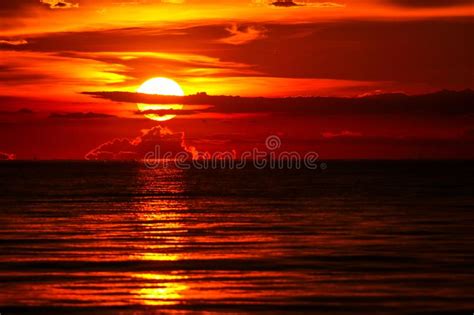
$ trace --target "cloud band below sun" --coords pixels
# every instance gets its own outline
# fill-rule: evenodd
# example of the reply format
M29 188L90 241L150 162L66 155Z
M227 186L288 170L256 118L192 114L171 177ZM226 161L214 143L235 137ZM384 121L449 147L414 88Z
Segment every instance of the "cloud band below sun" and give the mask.
M119 102L158 104L182 104L187 106L184 110L161 110L140 112L136 114L150 114L193 115L202 113L239 114L249 113L255 114L290 115L357 115L408 115L467 116L474 117L474 109L470 104L474 103L474 91L470 90L456 92L452 91L444 91L422 95L389 94L375 95L353 98L323 97L299 97L277 98L226 96L214 96L201 93L194 95L180 96L149 95L140 93L120 92L84 92L84 94Z

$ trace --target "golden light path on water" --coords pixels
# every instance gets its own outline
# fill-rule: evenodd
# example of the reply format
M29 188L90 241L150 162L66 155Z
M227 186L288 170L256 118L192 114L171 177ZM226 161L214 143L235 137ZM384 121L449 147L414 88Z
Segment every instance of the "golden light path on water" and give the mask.
M180 303L183 298L183 292L189 288L188 285L180 284L175 280L182 280L188 278L184 276L159 274L135 274L133 277L143 281L146 286L131 293L143 304L146 305L172 305ZM152 283L156 281L156 284Z
M80 314L116 314L117 307L123 315L195 312L211 314L212 310L235 313L250 313L269 308L272 314L282 310L309 312L322 308L335 315L342 309L364 313L381 309L387 314L400 314L407 310L426 311L426 299L431 300L429 311L446 311L471 301L469 274L473 263L459 260L468 248L472 228L464 218L472 218L472 196L466 187L464 202L439 199L432 203L414 204L412 211L394 200L392 187L402 187L406 196L428 196L439 193L437 185L425 193L400 184L406 180L423 180L431 186L431 179L410 174L388 187L378 185L379 174L395 178L400 172L383 164L358 171L351 163L332 183L310 171L267 172L254 169L205 171L201 170L149 169L136 163L76 163L53 162L45 164L20 164L14 172L6 173L10 190L24 201L4 208L0 238L3 248L0 258L0 279L5 290L0 290L0 306L24 307L46 314L72 314L77 308ZM354 189L341 196L338 189L355 179L362 180L371 192L368 198ZM452 168L438 176L430 168L424 169L438 182L447 181L446 187L456 184L463 174L452 173ZM432 211L441 204L446 210L458 206L465 210L465 217L458 218L448 211ZM330 198L317 194L328 184L336 187ZM442 291L429 285L433 280L446 286ZM395 225L399 230L397 237L391 237ZM51 306L60 308L59 313L50 313ZM291 195L282 197L282 187ZM417 229L425 229L421 237ZM443 263L447 271L438 269ZM440 250L433 250L434 241ZM372 175L364 179L365 171ZM49 187L55 187L54 195Z
M165 238L167 243L173 243L175 248L179 248L184 241L180 233L186 232L182 223L182 211L188 210L183 202L178 199L154 199L147 201L146 199L139 203L139 211L137 211L138 220L142 222L142 226L144 238L149 240L150 243L155 243L159 244L161 240ZM184 292L188 289L187 285L183 284L188 277L177 272L171 272L167 274L163 273L134 273L132 277L143 283L143 287L132 291L131 294L140 304L149 305L172 305L177 304L182 301ZM151 245L145 247L143 252L129 256L131 260L137 259L147 261L165 261L170 262L177 261L184 257L180 254L174 254L160 251L160 246L156 246ZM156 187L154 176L148 172L141 172L142 176L138 177L143 181L140 186L141 192L146 194L148 189L154 193ZM184 190L182 181L177 180L167 187L167 193L176 194L181 194Z

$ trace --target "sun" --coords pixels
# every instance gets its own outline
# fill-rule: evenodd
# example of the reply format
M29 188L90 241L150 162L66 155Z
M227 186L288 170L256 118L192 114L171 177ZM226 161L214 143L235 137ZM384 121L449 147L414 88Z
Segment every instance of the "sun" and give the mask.
M181 87L175 81L168 78L160 77L150 79L145 82L138 88L137 92L146 94L155 95L167 95L184 96L184 93ZM146 111L151 110L155 111L171 109L176 110L182 109L184 105L178 104L162 104L164 105L138 103L137 106L140 111ZM164 121L169 120L175 117L175 115L161 115L153 113L148 113L144 116L150 119L158 121Z

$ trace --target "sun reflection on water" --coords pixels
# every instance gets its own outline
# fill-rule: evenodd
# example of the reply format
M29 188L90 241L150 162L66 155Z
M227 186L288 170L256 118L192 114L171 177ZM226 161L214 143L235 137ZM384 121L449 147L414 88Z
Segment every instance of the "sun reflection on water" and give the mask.
M151 262L161 262L178 261L184 258L182 254L176 252L184 241L182 234L187 232L183 224L183 212L188 209L185 202L175 196L184 191L181 174L176 169L173 173L167 174L165 181L169 183L166 188L168 195L164 196L154 196L155 192L160 191L163 184L160 179L163 173L155 174L149 171L142 173L140 179L141 183L138 194L143 194L147 196L136 203L137 207L136 212L137 220L140 224L141 232L144 242L142 248L130 255L130 259ZM144 305L173 305L181 302L188 287L184 282L188 277L183 274L175 272L165 273L137 273L132 275L133 280L141 283L139 289L134 289L131 293L135 301Z
M158 274L136 274L132 277L143 281L144 287L133 292L132 293L142 305L171 305L178 304L183 298L183 294L188 288L188 286L179 282L188 277L182 275Z

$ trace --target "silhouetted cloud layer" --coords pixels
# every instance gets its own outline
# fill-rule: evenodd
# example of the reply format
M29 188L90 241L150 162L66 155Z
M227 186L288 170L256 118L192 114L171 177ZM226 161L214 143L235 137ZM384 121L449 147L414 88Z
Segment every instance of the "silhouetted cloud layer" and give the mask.
M0 4L0 13L4 12L11 14L17 13L21 13L21 10L29 8L36 8L59 9L64 9L75 8L79 7L78 1L62 0L2 0Z
M201 93L196 95L184 96L172 96L150 95L126 92L85 92L84 94L120 102L160 104L206 105L210 107L203 109L145 111L149 113L183 115L191 115L201 113L218 113L222 114L253 113L281 115L400 115L459 116L467 115L474 117L474 91L467 90L462 92L444 91L430 94L410 96L403 94L387 94L368 96L357 98L313 97L299 97L277 98L228 96L213 96Z
M117 116L102 113L86 112L87 113L78 112L74 112L72 113L54 113L50 114L49 118L66 119L92 119L109 118L113 118Z
M400 6L407 7L419 8L440 7L447 7L454 6L471 4L472 6L474 3L474 1L470 0L389 0L389 2Z
M30 115L34 113L35 112L28 108L23 108L16 111L0 111L0 115L8 115L6 116L12 115L16 116L17 115ZM0 99L1 101L1 97Z
M277 0L277 1L270 3L274 6L281 7L290 7L299 6L294 1L290 0Z

